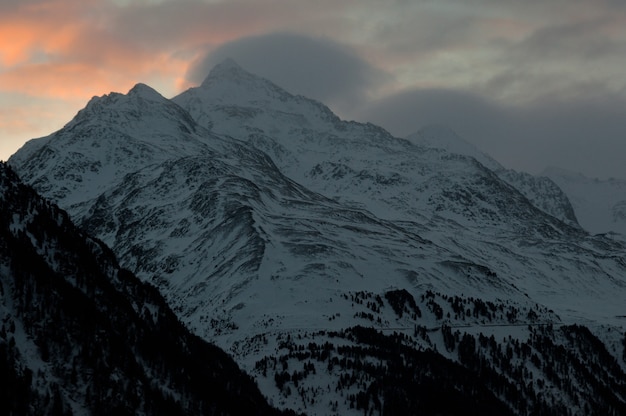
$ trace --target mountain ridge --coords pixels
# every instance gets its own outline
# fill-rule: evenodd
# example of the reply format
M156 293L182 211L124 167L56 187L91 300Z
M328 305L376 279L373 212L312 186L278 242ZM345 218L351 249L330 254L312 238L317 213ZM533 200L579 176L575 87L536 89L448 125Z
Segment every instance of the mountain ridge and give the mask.
M233 135L252 144L267 153L285 174L311 189L346 203L364 207L379 216L396 219L406 219L432 212L432 206L428 206L420 212L418 203L408 206L395 198L389 198L379 187L395 186L394 193L415 193L416 189L406 189L407 185L413 187L414 176L422 170L421 166L440 156L430 155L434 151L426 147L416 147L409 141L393 137L381 128L373 125L342 121L335 116L330 118L326 116L330 110L315 101L281 92L277 94L288 99L274 100L276 108L264 102L262 109L250 110L245 113L233 112L233 108L254 108L257 103L256 92L246 101L246 95L229 94L230 79L222 80L219 71L214 75L207 78L213 81L207 85L190 89L173 98L174 102L187 109L197 122L217 133ZM239 67L238 73L244 72L246 90L264 90L257 86L269 83L274 91L278 87L258 77L248 73ZM576 226L575 219L570 218L568 213L556 217ZM438 181L437 177L427 176L422 181ZM360 187L357 192L353 190L346 198L346 190ZM298 105L299 112L294 115L293 105ZM437 199L448 200L447 196L439 194ZM443 185L434 183L429 188L437 188ZM558 210L559 203L553 203L553 207ZM429 172L436 172L437 168L432 167ZM242 89L244 84L239 84L237 88Z
M626 189L626 181L614 178L603 180L586 177L579 173L552 167L543 171L541 175L549 178L556 183L567 193L579 215L582 225L592 233L614 234L614 238L626 241L626 197L624 197Z
M413 362L405 369L419 375L421 388L432 382L455 389L443 375L447 371L489 375L482 385L496 398L484 406L505 404L514 414L555 414L579 401L596 406L599 380L587 374L586 385L572 386L563 372L553 378L544 370L556 362L551 347L566 349L566 369L578 360L591 364L581 351L598 340L617 358L620 354L620 294L626 292L623 243L587 233L574 223L568 223L565 207L532 201L529 195L541 196L545 191L531 179L525 192L494 171L472 157L416 145L373 125L341 121L322 104L289 93L250 74L234 81L221 78L218 70L208 82L167 102L145 100L138 109L127 104L133 100L115 96L100 113L88 114L36 145L32 143L8 161L30 184L66 207L75 221L110 245L122 263L144 280L157 286L181 319L199 335L227 349L244 369L254 375L262 390L278 406L312 414L354 413L394 402L391 397L404 397L404 412L415 411L404 387L390 382L384 389L376 380L388 380L384 369L398 368L389 354L395 348L409 348ZM519 364L533 369L534 377L502 364L497 348L511 348ZM419 371L423 350L442 358L435 379ZM353 383L346 380L346 362L358 359L360 370L353 370ZM459 381L464 402L477 404L478 398ZM545 390L538 377L554 389L539 399L536 394ZM538 356L536 363L521 351L520 344ZM375 371L363 363L380 361L382 368ZM603 361L599 377L614 366ZM514 394L516 382L529 386ZM505 387L513 400L497 389L498 384ZM589 334L575 325L587 323ZM559 201L557 193L542 200Z
M436 125L430 125L407 137L408 139L429 148L443 149L449 152L468 156L473 158L492 171L502 180L510 184L519 191L535 206L541 210L576 228L580 226L574 209L566 194L551 180L544 176L537 177L523 172L519 172L509 169L505 169L502 165L470 143L462 139L452 130L444 126Z

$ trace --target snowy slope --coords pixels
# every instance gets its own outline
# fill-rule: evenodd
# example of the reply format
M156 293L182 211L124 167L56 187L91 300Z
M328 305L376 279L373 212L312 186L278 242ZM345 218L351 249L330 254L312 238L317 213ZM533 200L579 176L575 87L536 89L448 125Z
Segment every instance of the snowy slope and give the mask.
M565 198L558 194L558 187L554 186L550 194L540 194L546 187L546 183L539 187L520 186L521 189L504 189L519 182L528 182L527 177L517 181L513 174L505 180L493 176L502 169L497 162L473 148L470 154L457 151L460 145L470 147L452 132L436 127L421 132L419 139L405 140L395 138L377 126L339 120L328 108L317 102L300 96L294 96L268 81L248 73L232 61L226 61L213 69L200 87L192 88L172 100L185 108L201 124L215 132L247 141L267 153L287 176L315 191L342 202L362 207L385 219L427 222L435 215L462 222L467 226L483 227L482 220L486 216L497 222L499 227L515 227L517 220L536 207L571 225L578 226ZM448 182L451 177L464 182L460 191ZM445 141L450 149L428 146L434 141ZM497 193L484 192L483 185L502 187Z
M45 189L47 196L66 206L95 197L113 184L117 183L128 173L148 164L157 164L169 159L196 154L206 147L194 136L193 131L196 125L184 111L161 96L156 91L142 84L138 84L125 95L116 93L94 98L61 130L45 138L29 141L13 158L15 164L30 163L31 174L25 173L21 176L41 190ZM66 153L57 151L57 142L63 142L65 149L72 150ZM36 168L33 163L40 163Z
M376 338L381 357L366 349L359 361L393 363L385 349L398 343L413 352L417 368L423 357L418 351L437 349L442 371L481 372L470 364L459 341L506 334L525 344L543 360L553 360L549 348L534 341L542 337L572 350L571 361L579 360L581 345L569 345L567 335L578 330L560 325L585 323L595 331L586 341L600 335L614 356L620 356L620 329L609 334L603 325L621 329L626 269L623 243L585 233L554 203L543 207L529 195L549 195L541 186L516 187L475 158L398 139L374 125L341 121L320 103L289 94L272 83L247 73L231 61L216 67L202 85L169 101L141 84L125 95L113 94L95 99L62 130L28 144L9 160L23 178L67 209L77 223L112 247L122 264L159 288L182 320L199 334L228 350L243 367L255 375L263 392L279 406L317 414L357 412L373 376L364 366L356 374L364 380L349 382L345 379L346 359ZM538 409L570 406L575 400L594 405L594 394L585 386L571 386L575 399L536 365L538 375L552 383L545 403L530 398L544 387L532 384L516 403L497 394L484 407L505 403L518 414L525 405ZM512 385L531 380L494 364L489 370ZM476 405L477 393L458 385L449 391L463 391L463 399ZM384 330L381 336L354 328L355 324ZM519 364L528 365L531 356L515 353ZM381 400L398 392L384 389L376 397ZM553 195L542 200L559 200Z
M453 131L445 126L437 125L428 125L406 138L417 144L434 149L443 149L451 153L468 156L473 158L497 174L499 178L514 187L520 192L537 208L572 226L579 226L574 210L565 193L551 180L542 176L538 177L522 172L506 169L491 157L460 137Z
M448 152L469 156L475 159L483 165L493 171L504 170L503 166L484 152L480 151L477 147L461 138L458 134L451 129L442 125L434 124L425 126L416 132L408 136L407 139L419 145L429 148L442 149Z
M581 174L553 167L545 170L542 175L549 178L560 186L571 200L580 222L583 227L593 233L617 233L622 235L616 237L624 240L626 235L626 181L614 178L606 180L588 178Z
M50 414L131 414L144 415L167 414L280 414L269 407L254 384L223 351L200 340L185 329L157 291L120 267L109 249L74 226L67 214L23 184L4 163L0 163L0 319L3 325L0 334L0 380L3 386L0 398L3 414L35 415Z

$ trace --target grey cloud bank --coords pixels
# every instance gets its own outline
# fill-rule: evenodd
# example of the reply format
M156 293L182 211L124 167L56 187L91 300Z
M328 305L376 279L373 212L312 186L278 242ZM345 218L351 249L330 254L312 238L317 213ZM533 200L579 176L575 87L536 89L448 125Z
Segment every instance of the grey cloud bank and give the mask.
M455 90L431 89L421 89L395 94L367 105L359 111L358 117L381 125L397 136L405 136L417 130L420 126L432 123L443 124L455 130L458 134L508 167L536 174L551 166L557 166L593 177L613 177L626 178L626 165L623 160L626 153L626 128L623 111L626 107L626 99L615 97L590 101L582 99L564 103L547 98L522 105L507 105L471 92Z
M367 95L388 77L384 72L371 66L349 48L325 38L316 38L290 33L275 33L261 36L245 38L224 44L201 59L193 65L187 75L189 82L199 84L215 65L230 57L248 71L268 79L292 93L306 96L321 101L330 106L340 109L352 106L367 99Z

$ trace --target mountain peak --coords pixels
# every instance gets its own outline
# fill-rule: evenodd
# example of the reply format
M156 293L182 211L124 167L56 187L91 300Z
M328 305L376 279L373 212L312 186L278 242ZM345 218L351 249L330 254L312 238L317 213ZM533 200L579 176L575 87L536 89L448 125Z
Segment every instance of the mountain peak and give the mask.
M227 71L236 70L243 70L243 69L234 59L230 58L226 58L220 63L215 66L213 70L223 70Z
M161 94L151 87L142 83L138 83L128 92L127 96L138 97L155 101L161 101L165 99Z
M191 101L199 100L210 106L219 105L256 107L264 111L271 109L286 113L300 113L309 111L320 112L321 105L313 100L309 100L303 97L293 95L263 76L249 72L231 59L226 59L214 67L199 87L193 87L171 100L188 111L193 115L196 111L203 112L207 109L198 108L192 109L188 100L195 98ZM309 103L304 105L309 107L308 111L301 108L304 102ZM331 111L325 108L321 110L325 115ZM316 107L312 111L311 107Z
M236 61L231 58L224 59L225 60L213 67L209 74L205 79L202 84L203 85L210 83L214 79L220 79L225 78L229 79L246 78L254 77L252 74L242 68Z
M113 92L100 96L95 96L89 101L84 109L79 111L78 118L81 119L88 114L100 113L103 111L111 111L112 109L121 110L130 106L136 106L139 101L149 101L157 103L165 103L169 101L155 90L146 84L141 83L137 83L134 87L129 90L127 94Z

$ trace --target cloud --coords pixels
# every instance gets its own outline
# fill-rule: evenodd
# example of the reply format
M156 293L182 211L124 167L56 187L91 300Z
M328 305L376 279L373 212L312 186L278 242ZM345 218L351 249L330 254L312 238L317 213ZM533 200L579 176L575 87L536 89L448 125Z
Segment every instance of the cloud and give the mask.
M419 89L405 90L371 102L358 109L359 117L387 127L395 135L402 137L414 132L426 124L446 124L452 128L470 131L477 129L475 125L479 120L499 114L499 108L478 95L469 92L437 88L439 89Z
M191 62L210 49L242 37L270 32L277 29L323 31L329 27L341 27L332 15L344 7L327 0L323 0L314 4L283 0L210 2L199 0L127 1L115 0L7 0L0 3L0 85L12 85L12 91L22 87L26 90L36 90L29 83L38 83L38 78L30 78L31 74L41 73L46 80L55 77L65 81L70 67L83 68L83 72L74 70L74 86L66 85L69 90L63 96L86 89L100 93L125 89L130 81L152 83L158 78L162 84L169 81L165 95L175 95L184 84L181 80ZM102 84L102 78L123 80L122 85ZM46 94L53 89L42 84L42 93ZM19 80L18 73L25 75ZM49 74L43 75L44 68Z
M208 74L213 66L227 58L232 58L248 71L273 81L290 92L317 99L327 104L342 108L365 99L369 93L379 87L386 79L387 75L369 64L358 56L352 49L330 40L289 33L275 33L266 35L244 38L229 42L212 51L190 68L187 77L193 84L199 84Z
M390 95L362 107L355 112L355 118L381 125L396 135L403 137L428 124L443 124L455 130L459 135L475 145L508 167L537 174L549 166L559 166L591 176L626 178L626 167L623 162L623 156L626 152L626 124L623 119L622 109L626 107L626 96L601 90L579 96L575 99L562 100L557 97L544 96L531 102L512 105L492 99L472 91L437 89L416 89Z
M612 39L607 27L610 22L605 18L574 21L559 25L553 25L542 27L536 30L516 46L514 53L519 54L521 59L531 56L535 59L544 60L559 60L576 58L581 59L598 59L622 50L623 46L618 44Z
M63 100L40 98L34 98L26 94L18 93L3 93L4 100L0 100L0 145L0 160L5 160L22 146L26 139L44 136L59 129L76 114L78 110L84 106L84 102L80 100ZM13 139L19 137L23 139Z
M503 136L504 140L516 143L515 147L506 156L509 161L525 158L524 165L534 166L535 172L547 165L554 165L581 172L588 176L617 177L626 178L626 169L622 155L626 154L626 124L621 110L626 107L626 97L603 89L597 90L566 101L544 97L520 108L513 107L509 112L512 126L517 128L508 136Z
M55 117L42 111L67 102L73 112L90 97L114 91L127 91L135 82L147 82L166 96L173 96L189 85L201 82L213 65L230 55L246 69L272 80L292 92L319 99L344 118L376 122L402 136L430 122L446 124L509 166L536 172L546 164L563 164L596 175L626 175L618 156L623 153L624 126L616 109L625 109L626 25L626 2L614 0L556 0L552 1L476 0L407 1L339 0L300 1L296 0L175 0L4 0L0 2L0 126L2 143L19 142L44 132L31 121L15 121L28 113L33 120ZM59 110L55 127L68 121L71 114ZM23 114L8 110L23 104ZM602 155L604 162L591 163Z
M76 38L82 24L79 20L72 19L76 12L76 8L69 2L57 10L49 8L44 2L28 1L17 5L12 9L0 13L0 67L10 67L32 61L45 59L50 55L71 46L72 39Z
M138 82L148 82L170 77L170 87L173 93L177 77L184 73L189 62L185 57L174 57L169 50L149 50L131 38L121 37L112 24L121 12L120 8L108 2L99 0L45 0L30 0L22 2L3 3L4 13L0 15L0 90L5 93L16 92L28 94L34 97L44 97L60 99L88 98L112 91L125 91Z

